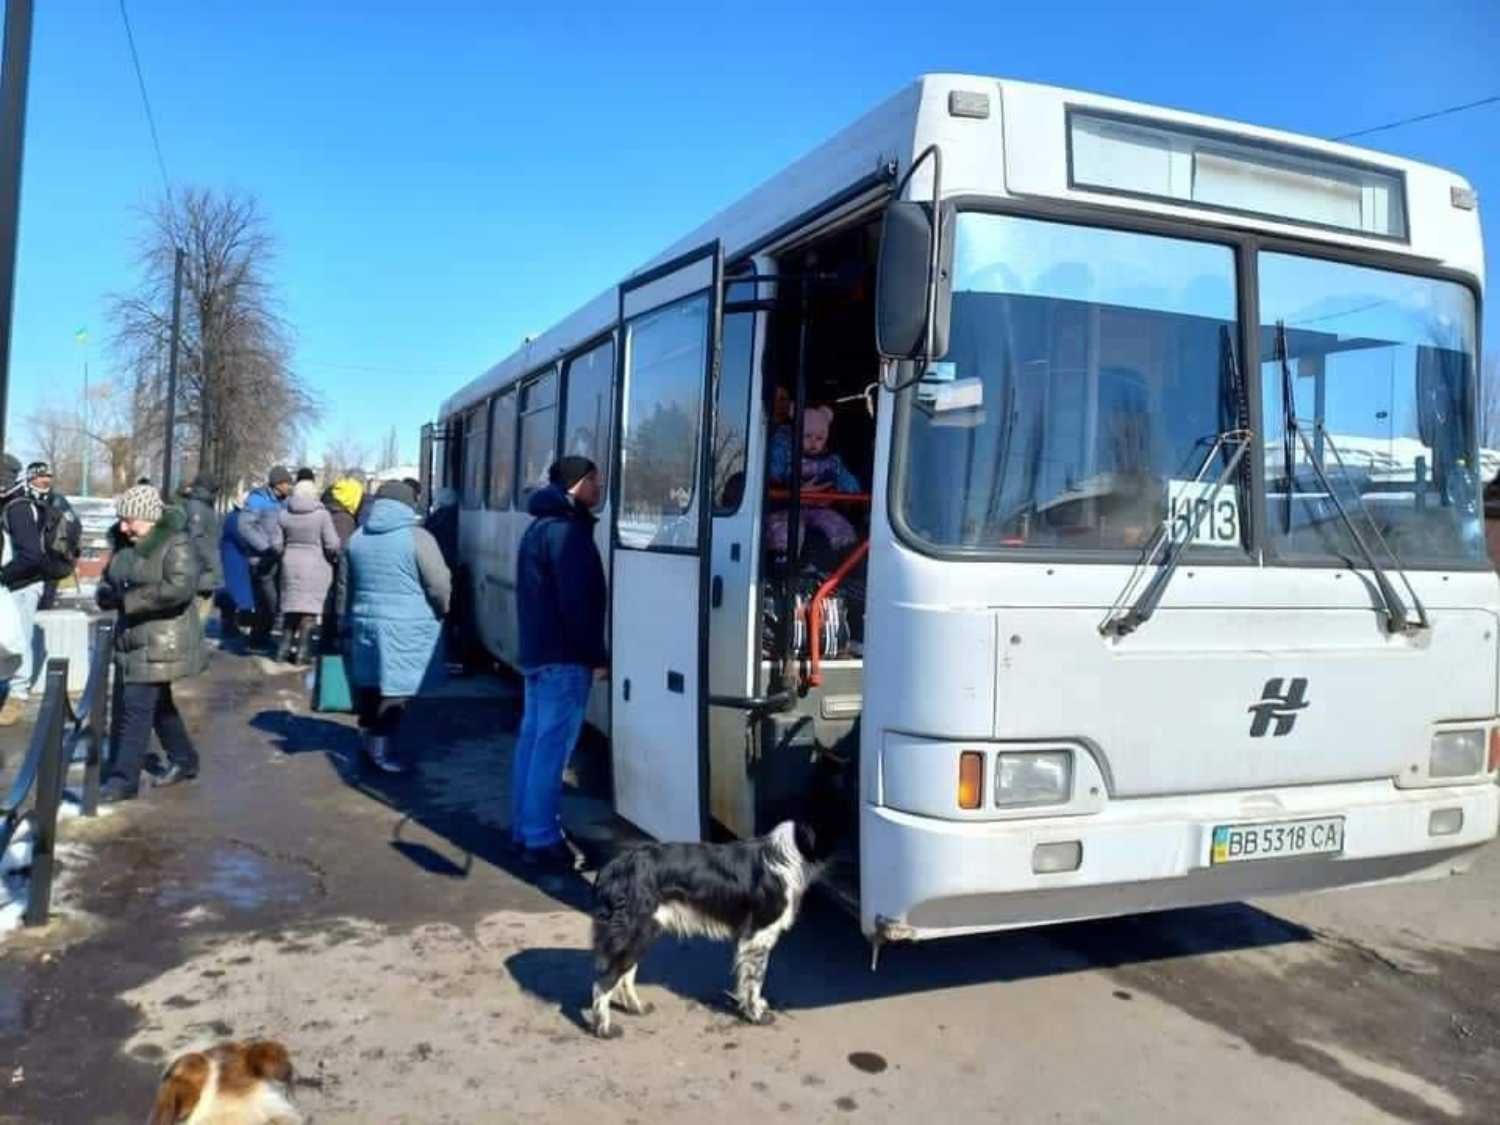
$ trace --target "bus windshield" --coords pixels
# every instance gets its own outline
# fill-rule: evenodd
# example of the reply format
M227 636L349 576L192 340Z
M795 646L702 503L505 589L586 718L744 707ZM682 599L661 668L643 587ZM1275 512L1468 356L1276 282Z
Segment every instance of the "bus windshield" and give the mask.
M1357 550L1333 500L1365 510L1355 521L1362 531L1371 520L1403 562L1484 562L1486 555L1482 524L1474 400L1475 304L1472 292L1458 283L1267 251L1259 256L1260 318L1265 465L1271 549L1286 557L1352 558ZM1310 441L1286 432L1290 415Z
M1216 436L1241 421L1228 346L1237 318L1234 253L1224 245L988 213L966 212L958 217L949 351L916 389L908 419L897 514L912 535L940 549L982 552L1002 548L1139 550L1179 501L1190 501ZM1243 499L1231 485L1195 540L1240 553ZM1217 464L1202 474L1212 482Z
M957 218L950 348L912 391L899 450L893 514L907 535L938 550L977 554L1012 549L1137 553L1164 522L1196 528L1192 544L1226 558L1245 557L1249 470L1224 485L1203 519L1194 519L1228 454L1206 463L1217 435L1247 425L1249 406L1232 351L1238 331L1235 253L1223 244L991 213L964 212ZM1403 563L1431 566L1480 563L1485 559L1474 411L1475 299L1458 283L1280 253L1260 252L1258 261L1261 381L1260 449L1267 493L1267 551L1286 562L1352 559L1358 554L1330 494L1331 488L1376 548L1371 521ZM1291 410L1312 449L1287 434L1283 384L1291 385ZM1285 379L1277 341L1286 342Z

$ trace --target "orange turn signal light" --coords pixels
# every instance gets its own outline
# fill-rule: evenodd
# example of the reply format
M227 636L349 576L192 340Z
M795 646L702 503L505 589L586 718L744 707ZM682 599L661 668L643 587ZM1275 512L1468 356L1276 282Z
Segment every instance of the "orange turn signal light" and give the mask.
M960 809L973 810L981 807L983 794L984 754L970 751L960 753L958 792L958 805Z
M1493 772L1500 768L1500 726L1490 728L1487 771Z

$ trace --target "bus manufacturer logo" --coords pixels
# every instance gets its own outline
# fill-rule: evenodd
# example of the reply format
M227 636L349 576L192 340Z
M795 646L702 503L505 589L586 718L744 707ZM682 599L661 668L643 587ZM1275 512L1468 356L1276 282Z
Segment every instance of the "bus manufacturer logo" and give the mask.
M1277 677L1267 680L1260 701L1250 706L1248 710L1254 716L1250 730L1250 738L1264 737L1270 730L1274 737L1285 736L1292 731L1298 712L1310 706L1305 697L1308 679L1300 677L1291 679L1289 687L1283 692L1284 678Z

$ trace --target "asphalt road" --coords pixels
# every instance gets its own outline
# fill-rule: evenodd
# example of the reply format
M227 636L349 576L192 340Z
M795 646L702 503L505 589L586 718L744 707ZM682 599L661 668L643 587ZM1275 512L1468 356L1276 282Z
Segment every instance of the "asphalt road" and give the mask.
M585 881L560 876L537 887L507 869L497 829L507 821L506 767L517 713L513 693L493 679L463 680L411 716L423 763L415 778L371 786L354 766L355 735L345 720L308 714L297 676L268 676L258 660L224 654L183 696L207 763L200 783L155 794L96 823L70 822L58 920L46 931L0 941L0 1122L102 1123L142 1121L162 1063L186 1045L261 1034L284 1040L299 1069L298 1102L316 1123L551 1121L634 1122L784 1120L1254 1123L1279 1122L1496 1121L1500 1088L1500 851L1490 848L1463 878L1082 924L884 951L877 973L853 922L817 901L774 956L766 994L782 1014L771 1028L744 1027L722 1006L729 952L713 944L662 942L641 970L641 993L657 1007L648 1018L621 1017L625 1038L600 1044L578 1025L589 986ZM568 817L587 836L607 834L607 809L574 796Z

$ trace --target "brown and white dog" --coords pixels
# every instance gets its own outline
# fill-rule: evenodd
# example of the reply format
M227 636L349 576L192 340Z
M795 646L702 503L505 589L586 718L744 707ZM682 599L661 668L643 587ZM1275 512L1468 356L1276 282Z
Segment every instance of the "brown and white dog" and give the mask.
M204 1051L188 1053L176 1059L164 1073L148 1125L301 1125L303 1119L289 1100L293 1071L286 1047L272 1040L222 1043Z

